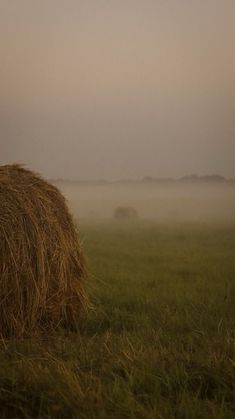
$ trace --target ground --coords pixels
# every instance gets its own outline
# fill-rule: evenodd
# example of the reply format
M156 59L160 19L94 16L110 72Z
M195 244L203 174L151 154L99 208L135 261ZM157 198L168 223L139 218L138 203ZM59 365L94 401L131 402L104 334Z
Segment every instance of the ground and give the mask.
M234 418L235 411L235 224L172 224L164 225L148 221L134 221L130 223L106 222L81 223L81 233L91 272L88 287L93 306L87 317L81 320L77 332L59 331L53 335L19 341L1 340L0 365L0 418L140 418L165 419L172 418L187 419Z

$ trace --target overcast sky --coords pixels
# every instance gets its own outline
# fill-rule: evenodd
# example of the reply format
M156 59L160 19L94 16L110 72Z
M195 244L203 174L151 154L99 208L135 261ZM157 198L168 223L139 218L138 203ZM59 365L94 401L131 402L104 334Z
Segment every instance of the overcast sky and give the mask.
M15 162L24 163L49 177L59 177L83 179L97 179L140 178L146 175L161 177L169 176L178 177L185 174L194 173L203 174L218 173L235 178L235 0L230 0L10 0L0 0L0 164Z

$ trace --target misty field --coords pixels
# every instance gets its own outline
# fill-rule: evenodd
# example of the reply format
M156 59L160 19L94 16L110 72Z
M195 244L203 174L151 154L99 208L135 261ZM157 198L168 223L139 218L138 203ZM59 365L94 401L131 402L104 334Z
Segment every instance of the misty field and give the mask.
M79 326L77 332L62 331L43 338L18 341L1 341L0 364L0 418L140 418L145 419L190 418L234 418L235 412L235 224L181 223L160 224L156 222L142 221L129 223L99 222L82 223L81 228L84 248L88 256L91 273L89 291L94 308Z

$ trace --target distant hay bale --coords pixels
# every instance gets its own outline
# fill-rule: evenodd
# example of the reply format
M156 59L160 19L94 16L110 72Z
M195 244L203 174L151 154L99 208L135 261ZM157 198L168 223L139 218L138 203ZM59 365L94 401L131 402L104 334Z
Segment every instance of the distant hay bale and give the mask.
M115 219L120 220L134 220L138 218L138 214L135 208L129 207L119 207L115 210L114 217Z
M79 241L77 229L69 212L64 198L57 188L53 186L31 171L25 169L18 165L0 166L0 337L12 337L29 336L38 331L51 331L60 326L75 327L81 311L87 307L87 300L84 288L84 281L87 275L84 260Z

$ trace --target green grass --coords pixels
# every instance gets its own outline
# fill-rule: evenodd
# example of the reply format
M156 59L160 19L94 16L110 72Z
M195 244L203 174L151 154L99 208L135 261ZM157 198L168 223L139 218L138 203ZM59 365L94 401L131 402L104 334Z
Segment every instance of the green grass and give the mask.
M21 341L2 341L0 356L0 418L145 418L160 419L173 418L186 419L235 418L235 225L163 225L146 222L127 224L105 222L98 224L82 224L84 246L90 262L91 272L89 291L95 308L80 325L77 333L61 332L46 338Z

